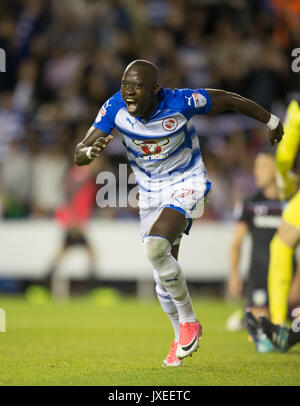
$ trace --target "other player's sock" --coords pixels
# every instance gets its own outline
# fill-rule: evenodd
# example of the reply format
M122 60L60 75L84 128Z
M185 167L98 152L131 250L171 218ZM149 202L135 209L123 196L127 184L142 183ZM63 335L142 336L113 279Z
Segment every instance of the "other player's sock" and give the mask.
M288 298L292 274L292 266L293 248L287 245L276 235L275 235L270 244L270 258L268 276L268 283L269 303L271 319L274 324L282 324L285 322L287 314Z

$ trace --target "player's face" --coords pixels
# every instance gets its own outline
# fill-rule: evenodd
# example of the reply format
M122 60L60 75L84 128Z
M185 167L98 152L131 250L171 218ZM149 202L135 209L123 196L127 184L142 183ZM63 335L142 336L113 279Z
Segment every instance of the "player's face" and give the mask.
M276 169L274 160L272 156L267 154L260 154L256 159L254 165L254 174L256 183L259 188L263 189L275 182L276 176Z
M133 116L137 116L142 117L146 116L148 111L153 107L154 89L153 83L147 77L146 73L139 70L132 69L125 72L122 79L121 86L121 94L123 99L126 104L128 112Z

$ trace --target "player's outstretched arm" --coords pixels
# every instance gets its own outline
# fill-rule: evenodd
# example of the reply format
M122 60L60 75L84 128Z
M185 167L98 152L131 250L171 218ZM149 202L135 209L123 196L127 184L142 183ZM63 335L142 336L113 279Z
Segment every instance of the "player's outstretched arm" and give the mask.
M283 135L283 127L278 117L274 116L259 105L251 100L247 99L240 95L222 90L212 89L206 89L210 96L212 108L210 114L214 114L219 113L226 110L231 110L244 115L255 119L265 124L269 127L268 137L271 145L273 145L281 140Z
M94 158L99 156L101 152L105 149L108 144L114 137L92 126L87 133L85 137L81 142L77 144L75 151L75 163L80 166L87 165L92 162Z

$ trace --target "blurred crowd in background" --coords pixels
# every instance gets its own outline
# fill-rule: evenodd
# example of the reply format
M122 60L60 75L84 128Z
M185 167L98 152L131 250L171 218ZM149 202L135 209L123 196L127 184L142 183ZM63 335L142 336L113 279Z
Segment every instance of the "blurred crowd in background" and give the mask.
M162 87L220 88L241 94L255 101L283 118L289 94L300 88L299 75L291 70L291 50L300 45L300 2L296 0L48 0L0 0L0 47L6 51L6 73L0 73L0 217L7 219L38 217L52 218L58 207L63 207L75 190L84 185L96 185L96 174L103 170L118 172L118 164L126 162L125 150L117 136L110 144L102 158L90 167L75 170L73 161L75 145L82 139L94 120L102 104L119 89L123 70L133 59L147 59L157 64L161 72ZM213 117L196 118L195 123L209 177L215 186L205 218L215 220L230 220L235 201L253 194L256 189L252 174L253 159L259 151L268 149L267 128L253 120L229 112ZM100 209L96 204L96 199L91 199L91 215L97 217L137 217L137 210L130 208Z

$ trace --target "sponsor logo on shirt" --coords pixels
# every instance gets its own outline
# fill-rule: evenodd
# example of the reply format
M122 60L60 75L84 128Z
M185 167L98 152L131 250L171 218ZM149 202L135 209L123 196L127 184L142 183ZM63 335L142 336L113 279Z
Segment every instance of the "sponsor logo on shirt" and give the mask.
M180 190L176 190L172 193L171 197L174 198L174 197L179 198L183 198L194 194L195 192L195 190L193 189L187 188L183 188L179 191ZM179 194L177 193L180 192Z
M281 222L281 216L269 215L270 216L264 215L260 215L256 214L254 217L253 221L254 225L258 228L264 228L277 229L279 226Z
M134 130L134 126L137 122L137 120L133 121L135 122L131 121L132 120L128 117L127 116L126 121L128 121L132 127L132 130Z
M178 120L174 117L170 118L168 118L163 120L162 125L163 129L167 131L172 131L176 129L178 125Z
M104 104L101 108L97 116L95 121L98 122L100 122L104 116L105 116L107 111L107 107L111 106L111 104L109 104L109 99L108 101L104 103Z
M187 97L186 95L185 97L188 101L188 105L191 106L191 100L193 97L194 96Z
M207 101L206 99L202 94L198 93L193 93L192 95L192 99L193 97L195 107L201 107L206 105Z
M134 143L139 146L145 155L142 155L139 157L145 160L162 159L167 158L168 154L169 153L161 154L163 147L169 143L169 139L167 138L163 138L165 139L153 140L155 139L149 140L133 140Z

